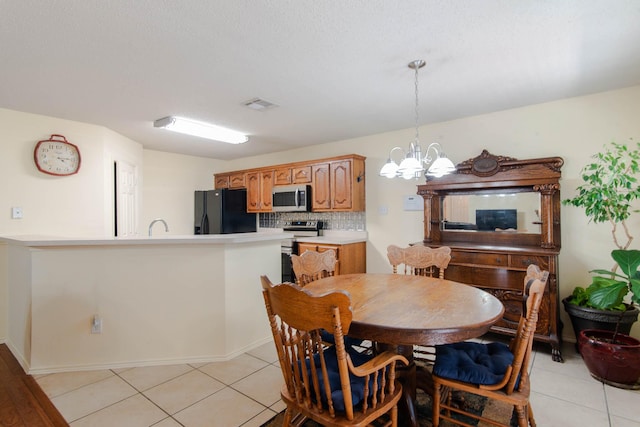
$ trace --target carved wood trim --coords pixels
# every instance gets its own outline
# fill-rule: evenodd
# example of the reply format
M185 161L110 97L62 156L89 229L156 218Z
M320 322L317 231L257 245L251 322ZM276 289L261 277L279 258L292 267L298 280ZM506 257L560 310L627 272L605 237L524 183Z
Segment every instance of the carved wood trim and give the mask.
M478 176L492 176L498 173L514 169L522 168L526 166L539 164L555 172L559 172L564 163L563 159L559 157L553 157L533 159L518 160L516 158L498 155L494 155L484 149L480 155L460 163L456 167L456 173L463 174L472 174Z

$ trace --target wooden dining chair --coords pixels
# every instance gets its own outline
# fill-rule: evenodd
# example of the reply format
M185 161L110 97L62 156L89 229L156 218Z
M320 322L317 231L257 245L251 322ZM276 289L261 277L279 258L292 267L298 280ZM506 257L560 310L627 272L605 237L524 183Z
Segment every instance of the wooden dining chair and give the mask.
M329 249L323 252L307 251L300 255L291 255L292 266L295 276L295 280L298 285L303 286L315 280L326 277L333 276L335 273L337 260L335 249Z
M348 332L352 318L350 296L345 292L339 291L319 296L313 296L298 285L289 283L274 285L265 275L261 279L265 304L284 380L280 395L287 406L283 426L301 425L305 419L311 419L324 426L365 426L379 419L386 422L385 426L397 426L397 404L402 394L402 387L396 379L396 362L408 363L407 359L393 352L386 352L374 356L361 354L351 350L344 343L344 334ZM323 344L320 334L321 329L333 331L336 344L328 347Z
M401 270L405 274L418 275L438 278L443 279L445 271L451 259L451 248L447 246L442 246L437 248L433 248L421 245L408 246L404 248L393 245L387 247L387 255L390 263L393 269L393 273L398 273L399 267L403 266ZM433 364L435 357L435 349L431 347L414 345L414 360L421 362L429 366Z
M334 276L337 262L336 252L333 248L322 252L310 251L306 251L300 255L291 255L292 265L295 277L295 283L302 287L314 281L322 278ZM357 347L359 351L368 351L372 348L370 342L362 339L345 336L345 341L348 346ZM334 340L332 334L327 331L323 331L322 335L326 344L333 344Z
M525 279L523 296L525 309L521 318L516 335L509 345L498 343L483 344L475 342L467 342L436 346L436 359L432 376L434 388L433 403L433 426L438 427L441 418L458 425L468 425L454 419L451 413L460 414L495 425L509 427L509 420L504 424L497 420L488 420L482 416L471 413L465 409L464 405L451 405L452 391L463 391L499 401L513 406L516 413L519 427L535 426L535 420L529 400L530 391L529 366L534 335L538 318L539 309L548 279L548 272L542 271L535 265L529 265Z
M404 274L410 274L434 277L444 278L444 273L451 259L451 247L443 246L436 248L431 248L427 246L417 245L402 248L395 245L390 245L387 249L387 253L388 259L393 269L393 273L398 273L399 266L403 266Z

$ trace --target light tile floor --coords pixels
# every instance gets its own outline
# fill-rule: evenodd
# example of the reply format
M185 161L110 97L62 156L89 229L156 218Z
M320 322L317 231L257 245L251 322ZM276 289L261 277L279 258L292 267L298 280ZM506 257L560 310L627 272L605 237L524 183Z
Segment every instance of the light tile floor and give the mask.
M269 343L229 361L195 365L178 365L50 374L37 376L37 381L72 427L89 426L173 427L177 426L194 427L202 426L247 427L259 426L284 408L278 395L282 380L274 345ZM579 355L574 350L573 343L566 343L563 349L564 363L552 362L548 347L540 346L535 352L531 367L532 394L531 401L538 426L589 427L640 427L640 391L630 391L606 386L591 378Z

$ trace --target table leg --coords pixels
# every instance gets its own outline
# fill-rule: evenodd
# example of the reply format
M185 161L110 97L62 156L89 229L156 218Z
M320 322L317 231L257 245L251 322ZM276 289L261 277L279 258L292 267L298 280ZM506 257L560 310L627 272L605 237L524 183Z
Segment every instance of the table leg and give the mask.
M414 427L418 427L418 423L417 414L415 406L416 398L416 366L413 357L413 346L396 346L377 343L380 350L384 350L393 351L404 356L410 362L406 366L401 363L396 364L396 371L397 377L402 384L403 388L403 395L398 406L399 411L398 415L399 421L397 425Z

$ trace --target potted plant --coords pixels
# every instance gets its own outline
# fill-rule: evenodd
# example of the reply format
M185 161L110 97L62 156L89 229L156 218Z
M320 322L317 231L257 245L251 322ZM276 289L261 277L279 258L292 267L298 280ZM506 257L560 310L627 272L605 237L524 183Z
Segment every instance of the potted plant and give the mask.
M611 346L633 343L636 347L635 352L640 356L640 342L629 336L631 325L637 320L639 311L635 304L640 303L640 251L628 249L633 240L626 222L634 211L631 203L640 197L640 185L638 181L640 174L640 143L636 144L635 149L629 149L626 145L612 142L601 152L594 155L594 161L583 168L581 174L583 184L577 188L578 193L574 198L563 200L563 204L584 208L589 220L596 223L609 222L612 228L612 238L617 249L610 253L615 263L611 270L596 269L591 271L594 275L591 285L586 288L577 286L571 295L563 300L564 306L570 317L581 353L593 376L606 381L601 375L610 369L600 369L596 375L585 358L585 346L595 343L609 346L607 350L615 351ZM630 373L636 377L627 381L632 384L637 383L639 374ZM619 239L620 229L624 234L626 240ZM610 381L615 385L621 382L620 378ZM587 357L593 356L593 351L589 348ZM598 358L602 358L602 352L598 351ZM595 329L603 332L587 332ZM603 330L611 331L607 335Z

